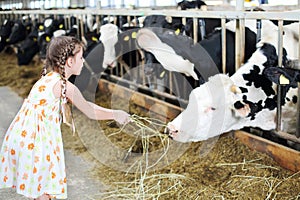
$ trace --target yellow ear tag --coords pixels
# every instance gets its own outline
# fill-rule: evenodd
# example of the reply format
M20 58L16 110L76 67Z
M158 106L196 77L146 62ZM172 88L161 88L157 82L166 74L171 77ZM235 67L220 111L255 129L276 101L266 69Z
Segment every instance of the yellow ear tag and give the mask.
M179 35L180 33L180 29L177 29L175 32L176 35Z
M129 41L130 37L129 36L125 36L124 39L124 41Z
M131 37L135 39L136 37L136 32L132 32Z
M33 41L36 42L37 40L36 36L35 38L34 36Z
M92 41L98 42L98 39L97 38L93 36L91 39L92 39Z
M46 37L46 42L50 42L50 40L51 40L49 36Z
M290 83L290 82L284 75L280 75L279 80L279 84L282 85L286 85Z
M63 24L60 24L59 27L59 29L63 29Z
M165 70L160 73L160 78L163 78L166 72Z
M40 25L39 28L39 30L44 30L44 26L42 25Z

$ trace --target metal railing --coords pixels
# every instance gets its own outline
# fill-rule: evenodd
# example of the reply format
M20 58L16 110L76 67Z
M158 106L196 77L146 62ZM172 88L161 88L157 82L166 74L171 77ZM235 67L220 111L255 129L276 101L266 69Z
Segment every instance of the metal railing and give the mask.
M4 20L8 18L13 19L19 18L25 15L34 16L38 17L40 19L50 15L59 16L59 15L72 16L83 19L88 15L92 15L95 17L98 24L98 29L101 25L100 17L105 16L128 16L128 20L131 17L136 17L152 15L163 15L173 17L181 17L184 22L186 18L193 18L195 22L194 24L194 30L198 31L198 23L195 23L200 18L212 18L221 19L222 33L222 57L223 62L222 67L223 71L226 71L225 61L226 57L225 38L226 40L225 23L225 19L234 19L237 21L236 26L236 55L235 53L236 61L236 70L244 62L243 58L244 46L244 22L249 19L261 21L262 20L278 20L278 55L279 58L278 63L280 67L282 62L283 46L283 21L300 21L300 10L284 11L286 12L278 11L258 12L236 11L210 11L190 10L186 11L170 10L139 10L117 9L104 9L74 10L63 10L26 10L4 11L0 11L0 23L2 24ZM281 99L278 98L277 121L277 127L275 132L281 137L295 142L300 143L300 135L299 126L300 116L299 111L300 105L300 101L298 101L298 107L297 132L296 136L287 133L283 133L280 129L281 125ZM147 90L151 90L146 86L144 85L145 81L138 85L134 82L125 80L128 84ZM164 94L159 91L152 91L159 95L164 97L178 99L176 96L173 96L169 93ZM113 75L117 80L121 80L118 75ZM142 79L145 80L144 74L140 74ZM299 55L298 60L300 57L300 40L299 43ZM182 99L181 102L186 102L188 99ZM280 96L280 88L278 91L278 97ZM197 37L193 39L197 42ZM80 35L84 35L83 31ZM169 76L173 76L171 72ZM300 25L299 27L299 33L300 31Z

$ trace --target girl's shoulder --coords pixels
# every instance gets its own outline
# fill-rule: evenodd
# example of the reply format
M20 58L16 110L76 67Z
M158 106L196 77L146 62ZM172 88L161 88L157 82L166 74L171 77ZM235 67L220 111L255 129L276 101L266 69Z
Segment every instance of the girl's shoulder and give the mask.
M61 78L60 79L60 74L56 72L53 72L51 71L37 81L32 88L30 93L28 97L39 98L47 96L48 96L51 98L55 98L53 95L53 87Z

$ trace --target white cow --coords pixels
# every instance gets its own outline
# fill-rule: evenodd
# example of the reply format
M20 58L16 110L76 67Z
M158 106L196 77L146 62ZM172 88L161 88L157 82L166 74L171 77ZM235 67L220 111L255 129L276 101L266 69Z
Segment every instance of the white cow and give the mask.
M105 69L108 67L106 66L114 67L117 65L116 58L115 45L118 41L118 36L119 30L117 26L113 24L105 24L100 27L100 31L101 35L100 34L100 39L104 47L104 53L103 66L101 66Z
M263 75L263 70L268 67L277 66L278 59L275 47L268 43L260 42L258 48L245 65L242 66L235 74L230 77L222 74L218 74L210 78L209 81L192 91L189 98L189 103L186 109L172 121L168 123L166 131L174 140L181 142L188 142L205 140L228 131L240 129L244 127L258 127L265 130L271 130L275 128L276 124L276 86ZM288 98L283 101L282 113L283 117L282 126L283 131L290 132L295 131L295 116L296 112L295 103L291 100L296 94L295 89L290 89L287 95Z

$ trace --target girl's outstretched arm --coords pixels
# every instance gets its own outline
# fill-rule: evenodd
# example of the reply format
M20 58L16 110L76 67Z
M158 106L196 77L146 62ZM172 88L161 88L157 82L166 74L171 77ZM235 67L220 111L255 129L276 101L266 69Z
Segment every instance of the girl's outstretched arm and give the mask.
M119 123L124 124L129 122L130 120L130 115L126 112L121 110L117 110L105 108L88 101L84 98L80 91L75 85L68 81L67 82L67 86L66 95L69 101L73 104L90 119L99 120L115 120ZM59 94L59 90L61 89L61 85L59 82L55 87L54 92Z

